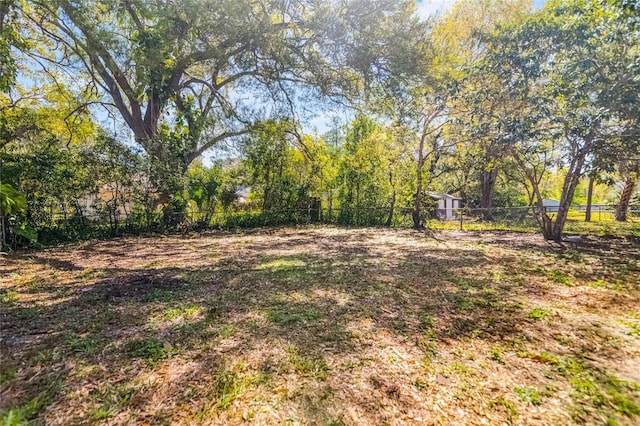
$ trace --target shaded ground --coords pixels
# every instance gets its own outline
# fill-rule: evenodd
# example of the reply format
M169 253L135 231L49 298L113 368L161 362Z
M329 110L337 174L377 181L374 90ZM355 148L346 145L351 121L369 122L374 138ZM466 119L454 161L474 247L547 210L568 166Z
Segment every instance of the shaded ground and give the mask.
M261 424L639 424L640 414L640 245L627 239L590 239L578 247L558 248L531 234L441 231L434 238L406 230L315 228L261 230L242 234L221 233L183 237L125 238L0 258L1 325L0 344L0 408L3 422L47 424L238 424L247 422Z

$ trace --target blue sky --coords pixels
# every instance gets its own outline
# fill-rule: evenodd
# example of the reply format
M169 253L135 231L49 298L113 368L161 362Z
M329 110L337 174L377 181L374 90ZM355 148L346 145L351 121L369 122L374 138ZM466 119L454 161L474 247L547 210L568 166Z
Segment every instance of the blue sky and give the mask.
M441 12L452 5L457 1L454 0L418 0L418 14L422 17L427 17L434 14Z
M418 4L418 14L422 17L427 17L436 13L440 13L458 1L456 0L417 0ZM546 0L534 0L533 3L534 8L539 8L546 3Z

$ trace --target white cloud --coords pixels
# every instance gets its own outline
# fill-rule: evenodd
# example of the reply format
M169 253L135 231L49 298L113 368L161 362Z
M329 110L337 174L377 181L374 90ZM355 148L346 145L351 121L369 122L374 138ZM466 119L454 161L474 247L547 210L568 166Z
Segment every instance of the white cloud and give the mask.
M433 15L441 13L455 3L455 0L422 0L417 2L417 11L418 15L422 18L426 18Z

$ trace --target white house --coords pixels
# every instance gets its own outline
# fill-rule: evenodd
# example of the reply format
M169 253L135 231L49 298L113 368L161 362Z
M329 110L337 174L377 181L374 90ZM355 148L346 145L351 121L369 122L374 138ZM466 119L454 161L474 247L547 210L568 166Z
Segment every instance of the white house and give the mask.
M546 212L551 213L557 213L560 204L559 200L551 199L543 199L542 203L544 207Z
M246 186L241 186L236 189L235 194L237 198L236 198L239 203L246 203L249 197L250 188Z
M449 220L457 218L457 211L460 207L461 198L448 194L440 192L428 192L431 199L437 202L434 212L435 213L435 217L441 220Z

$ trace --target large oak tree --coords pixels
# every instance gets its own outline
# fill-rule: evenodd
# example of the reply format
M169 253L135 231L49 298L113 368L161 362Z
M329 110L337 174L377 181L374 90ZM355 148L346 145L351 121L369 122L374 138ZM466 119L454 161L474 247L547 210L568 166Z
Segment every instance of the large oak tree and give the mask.
M393 40L402 40L411 23L414 5L412 1L378 0L321 1L317 0L217 0L34 0L22 6L22 22L31 27L31 36L39 40L39 49L31 50L30 55L45 68L57 67L71 73L88 75L89 86L104 104L117 111L138 142L153 160L165 192L170 192L172 178L182 175L193 160L222 140L249 132L256 118L267 106L281 114L290 111L303 87L313 87L316 94L347 96L356 94L373 81L390 77L392 66L400 60L405 64L412 62L411 52L400 46L392 45Z

